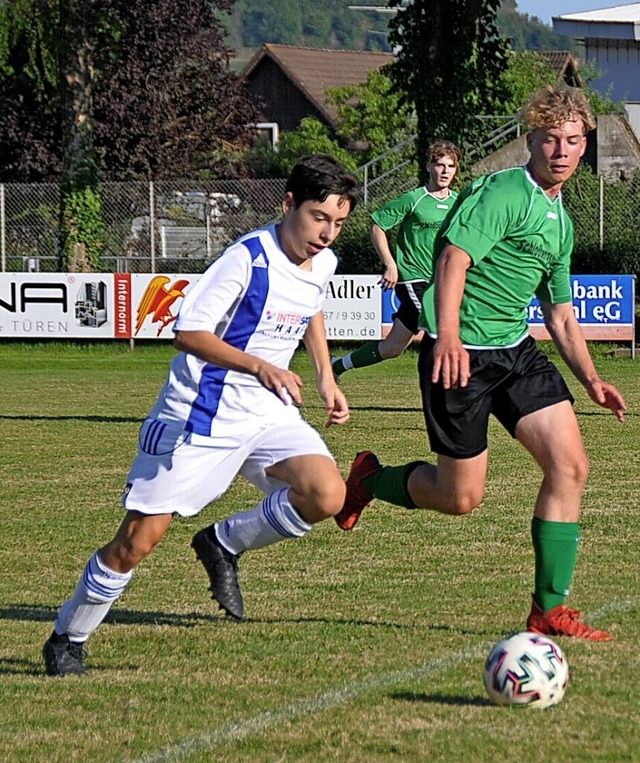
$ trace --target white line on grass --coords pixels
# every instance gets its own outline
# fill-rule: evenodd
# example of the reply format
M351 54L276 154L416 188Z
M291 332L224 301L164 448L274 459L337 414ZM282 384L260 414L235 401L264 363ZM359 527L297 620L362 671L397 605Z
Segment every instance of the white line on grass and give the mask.
M182 741L176 745L145 756L133 763L162 763L182 760L193 752L211 749L225 742L238 741L253 733L260 732L290 721L300 715L314 713L340 705L349 700L373 690L384 689L437 672L465 659L479 657L490 648L490 643L477 645L470 650L442 658L422 665L412 669L374 676L338 689L326 691L306 700L302 700L273 711L265 711L252 718L228 724L219 728Z
M240 741L248 736L290 722L299 716L313 713L335 707L368 692L388 688L432 674L437 673L467 659L484 657L494 642L483 642L468 650L452 654L411 669L373 676L341 688L323 692L311 698L287 705L279 709L262 712L252 718L231 723L193 737L187 738L177 744L146 755L131 763L168 763L183 760L193 753L211 750L224 743ZM587 616L587 620L596 620L607 615L628 610L637 605L640 599L628 599L623 601L610 603Z

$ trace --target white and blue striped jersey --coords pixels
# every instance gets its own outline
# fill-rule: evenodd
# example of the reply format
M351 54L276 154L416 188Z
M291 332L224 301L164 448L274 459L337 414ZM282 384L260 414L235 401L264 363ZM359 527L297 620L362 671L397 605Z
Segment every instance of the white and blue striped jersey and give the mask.
M313 257L311 270L303 270L292 263L279 246L274 224L239 238L210 266L186 295L174 327L175 331L208 331L235 347L281 368L287 368L311 318L321 310L329 281L335 271L337 260L333 250L326 248ZM253 375L221 368L187 353L180 353L172 361L167 380L149 417L179 423L187 432L208 437L215 437L256 427L263 421L275 420L282 421L294 406L286 406L277 395L263 387Z

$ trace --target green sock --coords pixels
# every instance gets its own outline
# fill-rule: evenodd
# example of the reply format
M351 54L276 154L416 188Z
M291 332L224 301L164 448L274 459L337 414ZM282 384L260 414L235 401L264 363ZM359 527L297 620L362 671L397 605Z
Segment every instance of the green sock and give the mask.
M379 347L379 341L375 340L366 343L342 358L334 361L333 366L334 373L339 376L351 368L360 368L376 364L384 360L380 354ZM349 358L349 364L347 368L343 361Z
M564 602L569 590L575 567L579 538L579 524L540 520L534 517L532 521L531 532L535 556L535 580L534 599L544 612Z
M366 343L350 353L351 363L353 368L360 368L376 364L384 360L383 359L379 350L379 341L375 340Z
M410 509L416 508L416 504L411 500L407 487L408 479L413 470L425 462L417 461L403 465L392 467L384 467L374 474L362 480L362 485L375 497L393 504Z

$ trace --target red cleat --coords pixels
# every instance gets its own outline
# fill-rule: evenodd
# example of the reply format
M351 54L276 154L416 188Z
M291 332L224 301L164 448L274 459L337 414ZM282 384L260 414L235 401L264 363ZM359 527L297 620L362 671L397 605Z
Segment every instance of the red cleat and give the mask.
M362 485L363 480L381 470L382 466L373 451L364 451L357 454L352 464L350 472L346 482L346 494L344 506L334 518L339 528L346 531L352 530L357 523L362 512L374 498Z
M527 630L538 634L552 636L566 636L579 638L597 642L611 640L614 636L604 631L595 629L583 622L581 613L562 604L557 606L546 612L542 611L535 601L532 601L532 607L527 622Z

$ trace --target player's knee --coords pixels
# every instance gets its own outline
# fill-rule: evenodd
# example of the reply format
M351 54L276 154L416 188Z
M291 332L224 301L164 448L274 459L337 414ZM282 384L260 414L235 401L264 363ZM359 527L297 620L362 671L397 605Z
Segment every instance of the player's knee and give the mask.
M576 478L578 482L583 485L585 484L588 478L590 470L590 463L588 457L584 451L583 451L576 465Z
M451 495L447 508L447 513L459 516L468 515L479 506L483 499L483 490L471 489L466 491L456 492Z
M580 488L585 486L590 470L590 465L588 457L584 450L581 450L576 453L571 454L571 458L555 462L552 467L554 474L555 481L561 481L566 484L572 484Z
M335 473L325 475L323 479L315 481L309 485L306 492L305 501L307 505L316 517L323 519L335 516L343 507L346 493L346 486L340 474L336 469Z

